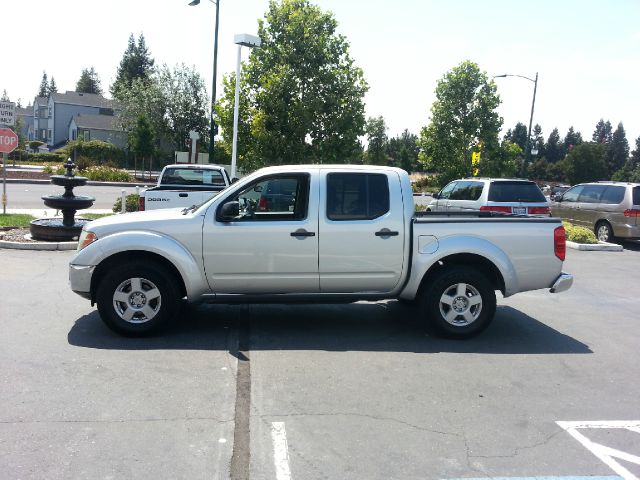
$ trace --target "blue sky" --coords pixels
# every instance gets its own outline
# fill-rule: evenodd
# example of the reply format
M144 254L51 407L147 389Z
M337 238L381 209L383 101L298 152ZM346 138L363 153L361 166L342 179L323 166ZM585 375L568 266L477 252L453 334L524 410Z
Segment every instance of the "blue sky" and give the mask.
M517 1L317 0L315 4L334 13L339 23L339 31L350 41L352 57L363 70L370 87L366 100L367 116L384 116L392 136L407 128L416 134L427 123L437 80L466 58L476 62L490 75L507 73L539 78L534 123L541 123L545 137L557 126L562 137L571 124L589 140L597 121L602 117L616 124L623 121L631 147L640 133L640 0L586 1ZM28 103L37 91L43 70L54 76L60 91L73 89L83 67L95 66L105 88L112 82L130 33L144 32L149 48L157 63L194 65L211 87L214 5L207 0L192 8L186 0L4 0L3 7L4 38L12 39L0 72L0 91L5 88L12 99ZM263 16L269 3L265 0L220 0L219 75L235 70L236 51L233 34L257 32L257 19ZM496 79L503 103L499 110L505 121L505 130L519 121L528 123L534 84L518 78Z

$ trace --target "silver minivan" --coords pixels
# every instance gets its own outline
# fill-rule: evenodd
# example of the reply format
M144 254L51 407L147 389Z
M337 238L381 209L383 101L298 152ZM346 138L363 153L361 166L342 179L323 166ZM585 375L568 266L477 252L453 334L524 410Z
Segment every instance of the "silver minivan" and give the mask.
M549 205L544 195L536 183L528 180L518 179L469 178L456 180L449 183L439 192L433 195L433 199L427 207L427 211L442 212L487 211L519 215L542 215L549 216L550 212Z
M616 237L628 239L640 239L640 225L637 218L640 213L640 183L614 182L594 182L575 185L568 190L551 205L551 211L554 216L560 217L576 225L584 226L593 229L599 241L611 241Z

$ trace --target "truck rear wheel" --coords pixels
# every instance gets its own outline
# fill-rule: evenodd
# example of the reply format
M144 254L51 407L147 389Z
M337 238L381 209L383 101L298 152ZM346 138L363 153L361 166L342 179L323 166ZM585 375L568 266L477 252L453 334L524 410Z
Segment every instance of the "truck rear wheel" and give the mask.
M495 289L491 282L481 273L474 269L467 267L451 267L436 273L423 290L420 300L421 312L440 334L457 338L466 338L477 334L487 328L495 316L496 302Z
M172 275L159 265L147 264L136 262L118 266L109 271L101 280L96 292L96 298L99 312L102 319L109 328L120 334L128 336L141 336L148 335L156 331L173 318L179 309L180 295L176 286L176 282Z

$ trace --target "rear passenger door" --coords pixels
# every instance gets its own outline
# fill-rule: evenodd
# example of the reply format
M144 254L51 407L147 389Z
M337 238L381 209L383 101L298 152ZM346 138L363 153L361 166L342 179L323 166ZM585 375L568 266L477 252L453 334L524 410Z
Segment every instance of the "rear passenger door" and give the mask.
M320 292L325 293L345 293L364 292L379 293L392 291L399 283L403 273L405 253L404 249L408 226L404 224L404 207L399 174L393 171L382 171L375 173L352 171L325 171L320 175L321 189L319 220L319 260Z

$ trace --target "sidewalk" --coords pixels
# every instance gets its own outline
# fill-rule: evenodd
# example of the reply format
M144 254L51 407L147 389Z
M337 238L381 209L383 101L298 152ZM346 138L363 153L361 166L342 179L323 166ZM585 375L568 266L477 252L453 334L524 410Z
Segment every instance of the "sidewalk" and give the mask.
M62 216L61 212L54 209L45 208L33 209L7 208L6 211L9 214L26 214L31 215L37 218L44 218L51 217ZM83 213L93 214L115 213L110 209L102 209L92 208L90 209L80 210L76 212L76 217L81 217ZM0 211L1 214L1 208Z

